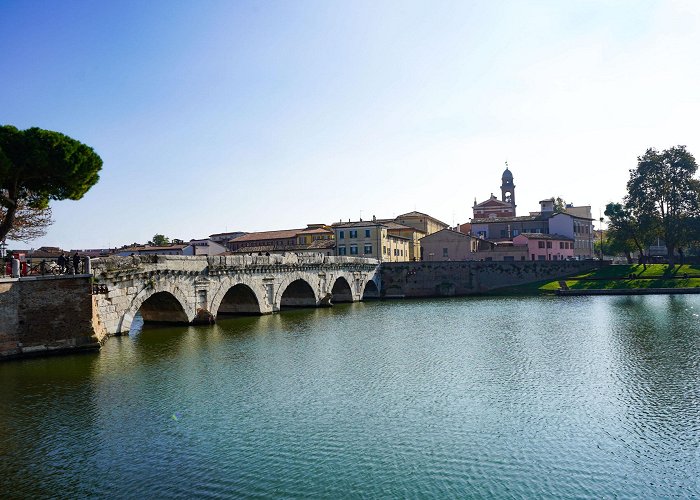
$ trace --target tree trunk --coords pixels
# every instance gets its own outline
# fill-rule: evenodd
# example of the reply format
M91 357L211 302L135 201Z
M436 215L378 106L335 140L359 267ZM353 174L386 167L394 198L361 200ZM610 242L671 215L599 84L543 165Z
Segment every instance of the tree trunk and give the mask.
M4 241L7 235L13 227L14 222L17 208L17 204L15 203L9 206L5 205L6 211L4 219L0 223L0 241Z
M674 247L671 245L667 244L667 251L668 263L671 268L675 266L675 258Z

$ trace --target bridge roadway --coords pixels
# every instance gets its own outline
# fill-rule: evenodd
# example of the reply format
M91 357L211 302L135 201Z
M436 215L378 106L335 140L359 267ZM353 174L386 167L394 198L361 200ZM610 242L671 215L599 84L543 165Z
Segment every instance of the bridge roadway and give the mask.
M145 321L188 324L213 322L219 316L231 314L266 314L290 307L304 307L325 306L340 302L353 302L368 298L379 298L380 285L378 260L353 257L313 255L298 255L291 253L282 255L188 256L170 256L162 255L102 258L91 261L97 293L95 300L99 320L108 336L127 333L135 316L139 311Z

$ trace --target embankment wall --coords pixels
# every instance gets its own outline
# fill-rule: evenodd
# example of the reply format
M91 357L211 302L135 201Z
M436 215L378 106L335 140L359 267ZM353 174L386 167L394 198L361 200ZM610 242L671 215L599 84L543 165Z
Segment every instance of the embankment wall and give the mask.
M98 349L104 339L103 330L95 313L90 277L63 276L51 277L8 279L0 280L0 360L13 358L92 349Z
M595 268L599 263L592 261L522 261L506 262L498 261L490 262L482 261L422 262L381 263L382 298L401 297L434 297L468 295L490 292L499 288L524 284L547 279L555 279Z

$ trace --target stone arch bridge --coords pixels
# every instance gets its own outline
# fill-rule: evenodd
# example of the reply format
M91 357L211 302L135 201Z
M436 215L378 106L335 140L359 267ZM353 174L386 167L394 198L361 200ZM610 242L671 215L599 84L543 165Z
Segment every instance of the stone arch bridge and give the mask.
M280 255L192 256L167 256L163 255L120 257L93 260L92 266L98 316L108 335L113 335L128 332L135 316L139 311L145 321L173 323L211 323L219 316L230 314L267 314L287 308L328 306L338 302L354 302L369 298L379 298L380 283L378 262L374 259L336 256L284 254Z

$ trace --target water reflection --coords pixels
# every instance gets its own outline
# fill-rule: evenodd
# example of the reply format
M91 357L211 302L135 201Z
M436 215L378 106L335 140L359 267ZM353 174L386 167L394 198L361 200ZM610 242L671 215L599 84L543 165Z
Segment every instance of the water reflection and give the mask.
M0 412L0 476L19 486L9 493L35 497L61 490L67 496L150 496L375 497L649 497L698 495L700 410L698 297L469 298L349 304L327 309L292 310L271 316L222 318L216 325L197 327L143 327L136 319L130 336L110 339L99 354L0 365L2 406Z

